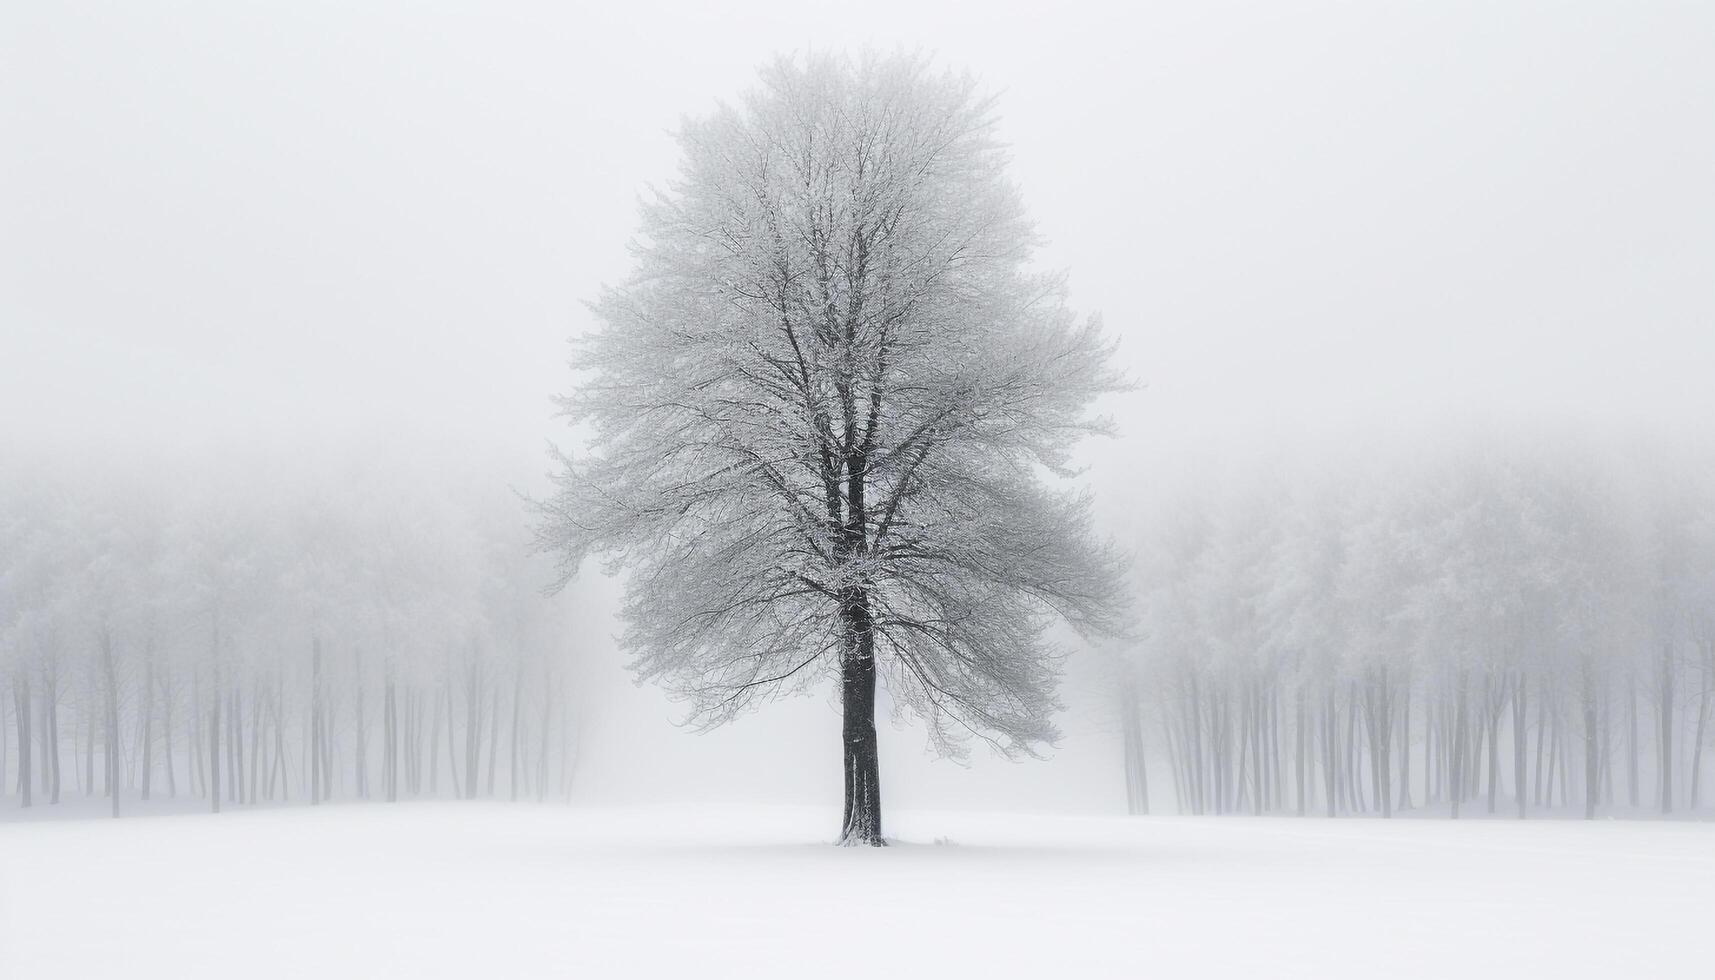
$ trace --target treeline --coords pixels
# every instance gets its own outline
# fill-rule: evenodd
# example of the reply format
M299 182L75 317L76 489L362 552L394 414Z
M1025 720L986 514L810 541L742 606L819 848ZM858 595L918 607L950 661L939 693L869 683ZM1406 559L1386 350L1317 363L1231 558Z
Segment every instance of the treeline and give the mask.
M1122 657L1119 697L1128 797L1133 813L1149 810L1149 760L1165 763L1179 811L1189 813L1391 814L1406 810L1517 815L1550 809L1596 814L1695 811L1708 793L1705 769L1715 671L1715 458L1701 449L1567 439L1473 438L1462 444L1314 454L1192 479L1150 502L1138 554L1139 636Z
M566 604L540 594L550 573L531 558L525 511L507 485L475 462L446 456L404 461L355 458L313 471L301 459L264 461L229 456L177 466L171 475L116 465L23 467L0 483L0 786L22 807L57 804L73 795L107 797L116 817L133 801L194 796L216 812L223 806L342 799L391 800L427 795L542 799L567 794L576 755L576 722L569 707Z

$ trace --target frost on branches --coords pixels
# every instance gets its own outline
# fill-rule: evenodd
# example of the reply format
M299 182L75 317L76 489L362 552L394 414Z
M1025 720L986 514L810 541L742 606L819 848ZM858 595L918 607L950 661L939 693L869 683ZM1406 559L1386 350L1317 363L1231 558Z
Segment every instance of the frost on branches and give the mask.
M1052 739L1058 657L1043 633L1058 618L1089 634L1113 631L1122 600L1117 555L1092 537L1087 496L1047 481L1069 476L1068 452L1081 436L1108 428L1088 413L1095 396L1123 387L1096 318L1081 320L1068 308L1062 279L1027 269L1036 240L995 137L994 104L967 78L932 72L920 59L897 57L776 62L742 104L684 124L682 176L643 207L634 277L592 304L601 327L575 348L582 381L561 407L593 433L591 454L563 461L555 493L541 504L540 543L560 556L563 585L593 552L630 571L623 642L637 676L659 682L690 704L694 723L713 727L766 699L806 689L837 668L844 715L845 807L841 843L882 844L874 704L878 673L895 705L925 723L939 752L962 754L972 735L1013 756Z

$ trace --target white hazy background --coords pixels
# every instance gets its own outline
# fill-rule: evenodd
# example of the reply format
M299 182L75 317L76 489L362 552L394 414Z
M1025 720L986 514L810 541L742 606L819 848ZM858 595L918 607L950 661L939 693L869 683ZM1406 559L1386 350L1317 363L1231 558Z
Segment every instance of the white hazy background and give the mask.
M1132 494L1191 458L1242 456L1264 447L1498 425L1707 435L1715 402L1715 5L1685 3L1143 4L1063 9L1047 4L722 4L156 3L84 5L13 0L0 15L0 467L24 458L186 460L240 444L296 452L390 444L515 457L545 472L544 442L570 439L548 400L568 384L565 339L590 325L580 302L626 274L637 195L674 175L676 120L736 97L774 54L825 48L918 48L998 89L1018 180L1047 240L1043 263L1071 269L1074 301L1103 313L1141 390L1114 403L1123 438L1090 447L1091 475L1111 534L1133 535ZM828 802L839 796L837 718L824 699L789 701L701 739L672 728L673 708L657 690L632 688L609 639L617 584L592 575L576 588L589 628L575 637L585 670L578 798L596 801L729 797ZM1064 743L1047 765L977 758L970 770L925 758L919 733L882 731L888 803L1117 810L1124 801L1117 746L1087 658L1072 662Z

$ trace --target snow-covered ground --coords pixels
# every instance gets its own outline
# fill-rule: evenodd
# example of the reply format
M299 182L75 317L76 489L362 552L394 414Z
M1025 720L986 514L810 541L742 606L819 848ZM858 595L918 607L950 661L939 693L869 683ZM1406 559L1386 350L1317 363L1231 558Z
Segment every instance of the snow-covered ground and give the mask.
M889 814L898 845L884 850L828 847L833 811L791 808L588 809L447 803L0 824L0 977L488 977L915 976L1392 977L1697 976L1715 967L1715 825L1694 823L1122 818L911 812Z

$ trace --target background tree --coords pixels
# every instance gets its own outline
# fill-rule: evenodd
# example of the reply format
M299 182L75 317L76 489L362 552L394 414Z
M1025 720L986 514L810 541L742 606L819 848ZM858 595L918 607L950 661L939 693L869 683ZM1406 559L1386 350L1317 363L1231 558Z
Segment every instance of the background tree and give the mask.
M1590 437L1514 439L1503 433L1344 453L1308 451L1219 473L1187 473L1182 485L1136 501L1146 528L1136 569L1141 629L1128 651L1131 685L1115 694L1158 712L1179 809L1193 813L1282 808L1290 800L1295 811L1390 815L1398 809L1434 807L1452 816L1498 812L1509 795L1518 818L1535 808L1570 809L1588 818L1615 808L1617 781L1630 783L1624 800L1662 810L1697 804L1711 725L1708 687L1715 616L1715 499L1708 451L1643 441L1621 446ZM1290 797L1279 764L1282 743L1294 749Z
M602 327L577 348L585 381L563 404L566 415L592 428L595 452L564 465L556 493L542 504L542 544L560 556L563 583L594 552L631 568L623 639L635 672L686 698L697 724L717 725L762 699L813 685L832 666L840 676L846 785L842 842L882 844L874 710L878 675L901 710L924 721L940 751L958 754L974 736L1011 755L1051 740L1057 656L1042 634L1052 616L1091 632L1112 631L1119 603L1119 562L1091 539L1088 500L1043 478L1069 475L1069 451L1080 436L1107 430L1087 412L1096 395L1119 388L1098 323L1072 315L1061 279L1029 270L1034 238L995 134L994 104L966 77L937 73L916 57L818 57L774 63L744 102L682 127L683 172L665 193L644 205L635 277L593 304Z
M539 595L552 570L529 552L528 516L485 459L468 485L440 463L429 473L382 453L374 458L275 472L254 457L227 455L194 481L163 470L133 471L111 460L36 465L0 481L0 793L25 806L60 803L61 758L70 759L67 784L102 798L115 816L137 801L190 794L212 809L300 800L367 799L390 787L397 796L566 795L573 772L567 690L565 605ZM501 716L510 709L513 760L502 759L496 747Z

